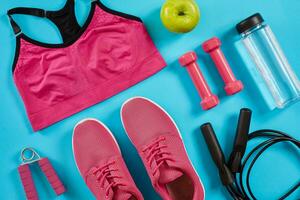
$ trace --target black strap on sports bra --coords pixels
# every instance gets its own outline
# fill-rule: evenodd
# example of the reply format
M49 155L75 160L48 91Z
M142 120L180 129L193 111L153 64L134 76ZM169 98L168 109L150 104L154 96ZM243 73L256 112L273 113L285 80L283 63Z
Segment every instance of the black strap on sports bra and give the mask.
M21 33L21 29L20 28L17 24L12 18L10 15L8 15L11 25L16 36L17 35L20 33Z
M81 28L77 21L75 14L75 5L74 0L67 0L65 6L61 9L57 11L46 11L42 9L36 8L27 8L23 7L15 8L12 9L7 12L8 15L15 34L17 35L17 34L21 33L21 29L20 28L17 24L12 18L13 13L14 14L23 14L46 18L52 21L58 28L62 36L64 42L67 42L69 38L70 38L79 32Z

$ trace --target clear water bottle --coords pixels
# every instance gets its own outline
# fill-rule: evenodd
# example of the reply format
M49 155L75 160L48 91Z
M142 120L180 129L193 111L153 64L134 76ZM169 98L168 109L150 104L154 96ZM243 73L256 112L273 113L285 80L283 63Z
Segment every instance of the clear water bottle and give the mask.
M300 99L300 84L298 79L296 75L292 69L277 40L271 29L268 25L264 23L263 17L258 13L253 15L239 23L236 27L237 31L241 34L242 38L242 42L244 46L245 46L249 56L255 65L257 69L273 98L274 102L278 108L283 108L289 104L294 102Z

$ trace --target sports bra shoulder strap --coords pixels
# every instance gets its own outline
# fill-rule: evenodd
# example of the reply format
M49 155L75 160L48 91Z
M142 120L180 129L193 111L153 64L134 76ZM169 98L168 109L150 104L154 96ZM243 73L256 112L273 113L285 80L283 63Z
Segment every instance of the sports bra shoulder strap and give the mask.
M45 17L47 16L47 12L45 10L37 8L30 8L20 7L18 8L14 8L8 11L7 14L9 15L18 14L22 14L31 15L39 17Z
M21 34L21 29L14 20L13 21L12 15L17 14L23 14L35 16L40 17L47 17L47 12L45 10L37 8L33 8L17 7L19 8L15 8L11 9L7 12L10 22L15 34L18 35L20 32Z
M17 35L20 33L21 33L21 29L17 24L12 18L10 15L8 15L11 25L16 36Z

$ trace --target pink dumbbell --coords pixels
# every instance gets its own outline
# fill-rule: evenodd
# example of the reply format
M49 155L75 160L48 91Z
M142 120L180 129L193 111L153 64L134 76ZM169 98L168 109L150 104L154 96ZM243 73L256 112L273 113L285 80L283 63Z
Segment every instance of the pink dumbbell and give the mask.
M187 69L190 76L199 94L202 99L201 105L204 110L208 110L218 105L219 101L218 97L212 93L202 73L199 68L198 64L196 63L197 59L197 56L195 52L191 52L184 54L179 60L180 64Z
M221 41L216 37L213 38L208 40L202 44L202 47L204 51L210 55L216 66L222 78L225 83L225 87L224 88L227 94L227 95L231 95L235 94L239 92L243 89L243 85L242 82L236 79L221 49L220 50L221 45Z

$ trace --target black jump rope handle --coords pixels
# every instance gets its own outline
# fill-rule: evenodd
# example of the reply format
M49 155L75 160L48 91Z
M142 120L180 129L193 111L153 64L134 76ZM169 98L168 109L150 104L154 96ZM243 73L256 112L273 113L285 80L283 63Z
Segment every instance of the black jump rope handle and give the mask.
M244 108L240 110L239 118L237 127L235 140L232 153L231 153L228 164L230 166L231 172L236 173L240 173L241 171L241 162L246 150L248 140L248 136L250 127L252 112L250 109Z
M224 154L211 124L209 123L204 124L201 126L201 130L206 142L212 158L216 165L219 170L219 174L222 182L224 186L230 185L234 183L234 178L232 174L240 170L241 161L246 149L246 145L248 140L248 136L251 118L251 110L245 108L240 110L239 120L237 128L235 141L233 151L230 158L229 165L230 167L227 165Z
M224 186L225 185L231 185L234 181L233 175L232 174L226 163L224 154L216 137L215 133L211 124L210 123L206 123L201 126L202 133L204 137L211 155L211 156L215 163L219 171L219 175Z

